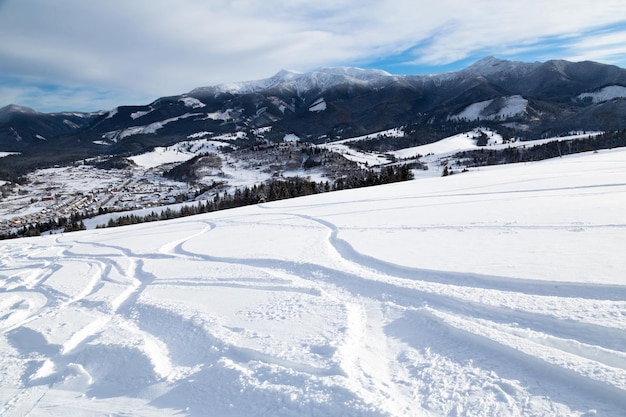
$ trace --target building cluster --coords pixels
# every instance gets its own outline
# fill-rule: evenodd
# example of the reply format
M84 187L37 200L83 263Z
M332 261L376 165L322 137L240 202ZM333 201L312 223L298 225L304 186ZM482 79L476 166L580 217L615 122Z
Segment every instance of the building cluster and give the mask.
M51 194L49 184L43 183L15 189L0 200L0 235L5 235L22 228L58 221L62 218L69 219L78 214L82 218L92 217L103 212L124 211L165 205L193 198L198 191L194 188L189 188L187 184L168 181L164 182L162 178L151 181L148 178L125 178L115 185L80 191L74 190L64 192L56 188ZM54 178L57 183L59 178Z

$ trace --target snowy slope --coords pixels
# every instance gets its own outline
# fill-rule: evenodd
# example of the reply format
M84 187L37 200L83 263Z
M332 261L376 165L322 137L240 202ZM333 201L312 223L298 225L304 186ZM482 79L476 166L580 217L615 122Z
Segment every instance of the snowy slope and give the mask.
M103 138L108 140L117 141L131 136L145 134L153 134L164 127L166 124L190 117L198 116L198 113L186 113L186 114L172 118L142 126L135 126L120 130L108 132L103 135ZM135 119L143 115L140 113L134 113L130 116ZM115 114L112 114L108 117L111 117Z
M626 150L618 149L534 163L491 167L463 174L306 197L170 221L4 242L0 249L0 416L104 415L289 416L622 416L626 406L626 258L622 255L626 232Z
M528 104L528 101L519 95L512 95L514 96L505 97L483 101L471 104L458 114L450 117L451 120L495 120L506 119L519 115L525 111Z
M530 147L544 144L555 141L564 142L570 140L582 139L601 134L601 132L572 132L572 135L525 141L505 141L501 135L487 128L476 128L471 131L451 136L429 144L406 148L390 152L388 153L399 159L409 159L419 156L420 161L428 166L429 170L422 173L420 177L426 176L441 175L442 167L448 164L450 158L459 152L482 149L491 150L500 150L508 148L521 147ZM476 143L481 134L487 135L487 146L483 147L477 145Z
M603 88L596 92L586 93L581 94L577 97L580 99L590 98L595 103L597 103L612 100L616 98L626 98L626 87L622 86L615 86L607 86Z
M160 166L160 165L186 161L194 157L194 153L182 151L174 147L168 148L160 147L156 147L153 151L129 158L131 160L139 166L150 168Z

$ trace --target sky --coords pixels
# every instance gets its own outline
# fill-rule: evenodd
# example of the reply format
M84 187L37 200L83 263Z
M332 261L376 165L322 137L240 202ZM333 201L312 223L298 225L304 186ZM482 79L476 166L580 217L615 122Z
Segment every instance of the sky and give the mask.
M508 2L492 0L328 0L151 0L111 0L107 1L61 0L0 0L0 107L10 104L27 106L43 112L108 110L117 106L147 104L159 97L185 93L197 87L267 78L284 69L304 72L327 66L348 66L382 69L394 74L428 74L459 70L486 56L528 62L564 59L574 61L591 60L626 67L626 3L622 0L532 0Z

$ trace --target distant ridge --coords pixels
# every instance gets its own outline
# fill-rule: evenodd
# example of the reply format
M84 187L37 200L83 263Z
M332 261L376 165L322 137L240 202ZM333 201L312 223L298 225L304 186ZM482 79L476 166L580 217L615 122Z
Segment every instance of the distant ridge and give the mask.
M605 131L626 128L626 69L594 62L572 62L561 60L527 63L486 57L460 71L429 75L393 75L381 70L346 67L323 67L306 73L284 70L266 79L201 87L179 95L160 98L149 104L127 105L100 113L39 113L31 109L12 105L0 109L0 151L69 152L85 155L130 153L172 143L207 132L214 135L240 132L244 134L237 146L250 146L255 142L254 130L264 128L264 140L281 141L288 133L313 143L346 138L399 128L405 132L405 144L417 145L432 142L450 135L485 125L507 136L529 139L584 130ZM399 145L391 141L377 141L378 149L392 149Z
M197 95L220 93L245 94L258 92L274 88L292 89L300 93L316 90L324 91L339 85L347 83L354 83L375 84L394 76L382 70L356 68L352 67L321 67L313 71L305 73L287 70L282 70L270 78L260 80L222 84L216 86L196 88L187 94L192 96Z

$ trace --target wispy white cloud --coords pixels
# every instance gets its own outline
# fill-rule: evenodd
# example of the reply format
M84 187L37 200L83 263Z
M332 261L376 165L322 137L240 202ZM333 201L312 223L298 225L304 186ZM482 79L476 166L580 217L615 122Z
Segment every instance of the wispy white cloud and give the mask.
M136 96L127 95L128 103L118 103L120 92L113 90L107 90L81 86L61 85L40 84L38 80L0 77L0 96L5 102L2 106L8 103L17 103L31 107L41 111L65 111L106 109L114 107L110 103L126 104L144 102L146 97L140 94Z
M614 32L606 33L589 34L586 36L572 39L570 43L566 45L567 59L575 61L586 60L592 60L606 62L611 62L622 65L626 64L626 24L622 28L618 29Z
M354 65L385 68L390 62L411 72L436 71L441 66L483 55L496 55L510 58L539 59L587 57L620 64L626 55L623 22L626 6L623 1L554 0L550 1L502 2L491 0L439 0L435 3L417 0L268 0L261 2L254 0L161 0L157 2L147 0L92 2L77 0L10 0L0 3L0 75L21 81L11 86L23 92L19 95L0 95L0 107L13 98L22 98L21 103L43 110L52 110L54 98L44 99L48 90L51 96L65 90L65 103L89 110L151 100L160 96L184 92L199 86L268 77L282 69L309 70L319 66ZM561 55L550 56L551 50ZM91 93L93 100L84 100Z
M513 2L505 4L486 0L462 3L443 1L445 7L450 7L453 11L446 17L440 16L441 24L429 35L427 44L417 47L413 52L416 57L413 63L434 65L445 64L487 51L500 55L513 55L516 50L523 49L527 53L533 50L543 51L547 43L553 43L558 40L579 36L591 29L613 24L623 18L621 13L626 12L626 4L615 2L604 2L596 8L591 2L566 2L555 0L548 2ZM626 53L626 43L622 49ZM558 55L550 58L560 58Z

